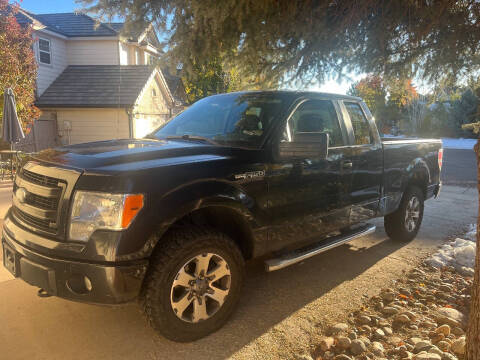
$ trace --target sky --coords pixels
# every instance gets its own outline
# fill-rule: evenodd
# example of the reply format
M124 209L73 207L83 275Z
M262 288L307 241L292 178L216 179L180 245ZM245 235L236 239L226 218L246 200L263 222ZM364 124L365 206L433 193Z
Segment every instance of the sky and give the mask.
M82 7L74 1L76 0L22 0L19 5L24 9L33 13L40 14L47 13L72 12ZM345 94L349 88L352 82L357 80L361 77L353 75L351 80L345 80L339 83L335 80L330 80L323 84L310 86L308 90L325 92L341 94Z
M41 14L44 13L51 13L72 12L77 9L81 8L81 6L75 3L75 0L22 0L24 1L19 1L22 8L33 13Z

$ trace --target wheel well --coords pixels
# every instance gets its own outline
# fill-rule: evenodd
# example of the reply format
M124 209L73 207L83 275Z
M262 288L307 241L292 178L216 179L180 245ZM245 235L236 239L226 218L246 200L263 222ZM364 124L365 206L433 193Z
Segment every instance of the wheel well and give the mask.
M239 247L243 255L246 260L251 259L253 255L253 247L254 241L251 229L244 217L238 212L227 207L219 206L210 206L193 211L173 223L165 234L176 227L192 225L203 226L209 226L221 231L230 237Z
M428 177L426 170L422 169L417 169L419 170L415 171L408 184L407 183L407 188L411 186L415 186L419 187L422 190L425 200L427 195Z

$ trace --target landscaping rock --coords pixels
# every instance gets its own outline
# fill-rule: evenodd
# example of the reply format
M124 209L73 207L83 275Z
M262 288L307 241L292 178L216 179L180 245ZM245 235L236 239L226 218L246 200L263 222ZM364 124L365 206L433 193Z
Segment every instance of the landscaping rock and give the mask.
M417 319L417 315L410 311L406 311L402 313L402 314L407 316L411 321L415 321Z
M360 328L360 330L364 333L371 333L372 330L370 326L368 325L362 325Z
M324 352L330 349L334 345L335 341L333 337L326 337L322 339L321 338L319 345L322 351L324 351Z
M411 322L410 318L406 315L404 314L400 314L395 317L395 321L400 323L403 324L407 324Z
M465 333L462 328L458 327L454 327L451 331L454 335L459 336L461 336L465 334Z
M387 343L393 346L397 347L402 341L402 339L400 337L396 336L392 336L387 339Z
M356 340L353 340L350 347L350 351L355 355L359 355L365 352L367 348L366 347L364 343L360 340L358 339L354 339Z
M464 325L466 321L465 315L456 309L443 307L439 309L438 309L436 314L437 322L440 324L447 324L454 327L462 327L463 323Z
M414 360L441 360L441 356L437 354L431 353L424 352L417 354L414 358Z
M385 334L385 335L389 336L393 334L393 331L391 327L385 326L384 328L383 326L383 331Z
M458 360L457 357L450 353L446 352L444 352L441 357L441 360Z
M455 354L459 355L463 355L465 352L466 341L465 336L463 336L453 341L453 343L451 345L451 349Z
M372 351L374 355L379 356L383 356L385 350L383 346L380 342L373 342L371 345L371 351Z
M422 340L415 343L414 352L415 353L419 353L419 352L427 350L431 348L432 346L431 342L426 340Z
M335 353L331 351L328 351L324 353L323 357L325 360L329 360L334 358L335 357Z
M372 320L369 316L363 315L362 315L357 318L357 323L359 323L361 325L366 325L371 324Z
M344 354L339 354L341 355L338 355L333 359L338 360L352 360L352 358Z
M450 334L451 330L450 326L447 324L443 324L445 325L442 325L435 330L435 332L439 334L443 334L446 337Z
M348 330L349 327L348 324L342 323L338 323L330 327L329 331L331 335L337 335L337 334Z
M357 339L357 335L356 332L351 332L348 334L348 338L351 340L353 340Z
M448 351L450 348L450 343L446 342L448 341L440 341L436 344L439 349L443 351Z
M363 336L358 339L360 340L367 346L365 347L369 347L371 344L371 343L370 339L367 338Z
M385 336L385 334L383 330L381 329L376 329L374 332L373 336L377 339L383 339Z
M351 339L347 337L343 336L341 336L337 338L337 343L338 347L342 348L343 349L347 349L350 347L351 343Z
M430 353L432 353L437 354L441 356L443 353L443 351L438 348L439 347L433 346L427 351Z
M432 332L434 333L430 333L430 335L429 335L431 339L432 343L436 344L437 343L445 339L445 335L441 333Z
M382 299L387 302L393 302L391 301L395 300L396 296L393 290L394 289L386 289L381 295Z
M388 306L390 307L385 307L382 309L382 313L388 316L394 315L399 313L399 310L396 308L392 307Z

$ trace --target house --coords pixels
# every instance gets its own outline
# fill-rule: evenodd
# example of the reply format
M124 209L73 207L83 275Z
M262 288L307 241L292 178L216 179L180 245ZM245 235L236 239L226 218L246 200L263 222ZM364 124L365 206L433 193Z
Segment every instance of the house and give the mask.
M20 9L16 15L18 23L25 25L32 26L36 40L34 48L38 65L38 73L36 95L36 105L42 112L40 120L54 123L55 132L62 144L69 144L118 138L138 138L144 136L163 123L167 119L184 108L186 97L181 79L153 65L161 55L159 41L152 25L140 32L124 32L124 23L97 23L93 18L80 13L34 14Z

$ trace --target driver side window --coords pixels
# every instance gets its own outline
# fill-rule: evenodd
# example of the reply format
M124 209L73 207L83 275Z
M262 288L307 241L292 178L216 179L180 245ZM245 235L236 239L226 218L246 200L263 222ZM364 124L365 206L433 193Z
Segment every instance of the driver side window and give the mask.
M320 132L329 134L329 147L345 146L345 145L337 115L334 105L330 100L308 100L300 105L289 120L286 138L287 140L295 141L295 134L302 132Z

